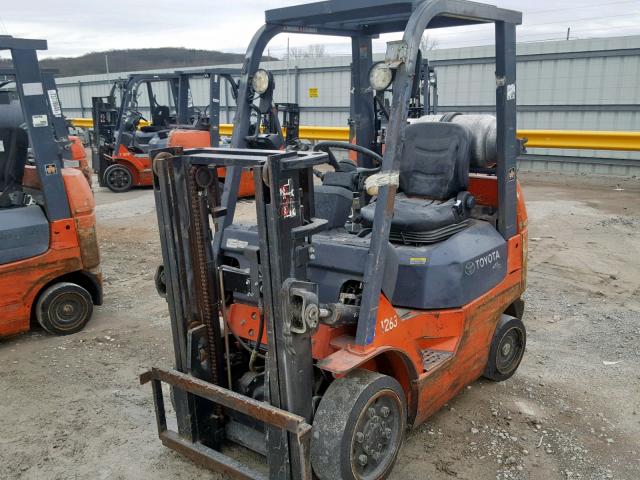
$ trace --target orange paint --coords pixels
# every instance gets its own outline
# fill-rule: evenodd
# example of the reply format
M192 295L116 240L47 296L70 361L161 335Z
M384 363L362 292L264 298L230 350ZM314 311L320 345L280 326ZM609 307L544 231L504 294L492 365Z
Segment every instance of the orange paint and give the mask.
M471 174L469 177L469 182L468 191L473 194L478 205L482 205L497 208L498 206L497 177L493 176L476 174Z
M145 155L137 155L131 152L125 147L125 146L120 145L116 154L112 157L112 161L125 167L131 172L132 178L132 186L149 186L153 185L153 177L151 167L151 159Z
M89 165L84 146L81 141L79 137L75 136L69 136L68 138L71 142L70 147L71 159L79 162L79 166L78 168L82 173L90 186L92 185L92 181L93 169Z
M260 315L258 307L236 303L230 305L227 317L230 330L237 336L245 340L255 342L259 331ZM344 328L338 328L332 329L324 325L320 325L312 340L312 354L314 359L321 359L338 350L332 343L332 339L342 334L345 330ZM266 324L260 343L266 346L267 342Z

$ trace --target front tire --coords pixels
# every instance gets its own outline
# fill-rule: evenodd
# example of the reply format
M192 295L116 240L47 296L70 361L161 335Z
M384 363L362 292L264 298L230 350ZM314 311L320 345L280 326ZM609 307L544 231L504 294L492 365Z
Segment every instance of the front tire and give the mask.
M335 380L329 387L320 402L313 421L310 453L312 466L317 477L321 480L375 480L387 478L393 467L405 435L407 412L405 395L399 383L391 377L366 370L357 370L344 377Z
M104 181L106 186L114 193L122 193L130 190L133 184L133 176L130 170L126 166L119 164L112 164L104 171Z
M483 377L498 382L506 380L512 376L518 368L523 357L526 345L526 329L522 321L518 318L503 314L500 319L497 326L491 343L488 361Z
M68 282L60 282L50 286L41 293L36 304L36 318L43 329L52 334L59 335L66 335L75 333L83 329L91 317L93 310L93 304L91 296L87 290L76 284Z
M160 297L165 298L167 293L166 281L164 265L159 265L156 270L156 272L154 276L154 280L157 292Z

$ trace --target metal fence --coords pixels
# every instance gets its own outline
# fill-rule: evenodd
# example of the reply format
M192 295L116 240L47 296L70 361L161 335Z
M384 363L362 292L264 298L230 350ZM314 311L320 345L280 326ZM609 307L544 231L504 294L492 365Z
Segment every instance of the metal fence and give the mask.
M528 43L518 44L518 127L524 129L640 131L640 36ZM276 77L275 101L280 102L297 102L301 107L302 125L345 126L349 117L350 57L328 57L263 63ZM493 47L481 47L433 50L427 56L437 70L440 111L453 111L473 113L492 113L495 108L495 95ZM630 175L640 173L640 152L624 152L532 149L521 163L521 168ZM113 80L127 76L123 74L97 75L57 79L66 116L90 117L91 97L107 95ZM233 119L233 103L228 87L221 95L221 121L231 123ZM194 80L193 85L193 100L195 105L206 105L207 86L204 80ZM168 92L161 90L158 94L158 102L168 101Z

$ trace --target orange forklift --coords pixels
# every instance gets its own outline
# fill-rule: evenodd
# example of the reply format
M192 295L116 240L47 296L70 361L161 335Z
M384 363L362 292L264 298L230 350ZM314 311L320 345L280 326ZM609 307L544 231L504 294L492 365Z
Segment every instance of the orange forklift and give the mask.
M0 36L0 50L10 50L18 95L26 130L18 126L0 128L0 293L0 337L28 331L34 319L49 333L64 335L74 333L82 329L92 316L93 306L102 304L102 283L99 252L95 228L94 199L89 186L82 173L77 168L65 168L63 152L67 142L56 140L54 115L47 98L48 94L39 66L36 52L47 48L46 41ZM32 149L35 164L27 165L28 147Z
M234 101L237 96L237 84L234 78L240 74L238 69L213 68L203 70L183 71L161 74L132 74L126 82L116 82L108 97L93 97L93 113L95 138L94 165L98 165L99 184L117 193L124 192L135 186L152 186L151 163L152 152L168 147L198 148L203 147L218 147L221 141L220 130L220 97L222 80L226 80ZM298 144L299 120L299 107L295 104L281 104L274 107L266 103L267 110L254 109L253 122L247 142L249 148L278 149ZM194 105L190 81L197 78L208 79L208 104L202 108ZM251 173L246 172L242 177L239 193L241 197L254 196ZM150 121L140 112L139 97L144 94L149 99ZM169 94L169 101L164 105L158 101L158 91L163 91L165 86ZM279 119L279 112L283 117L286 136L283 135ZM119 89L122 100L117 108L115 94ZM225 177L224 168L218 173L222 182ZM149 125L141 126L141 121L147 121Z
M266 22L250 42L239 86L238 104L231 149L179 149L155 159L154 186L175 355L175 369L153 368L141 376L141 383L151 382L161 442L204 466L241 479L378 480L390 476L408 426L420 424L480 376L503 382L516 372L525 352L526 330L522 320L527 261L527 214L516 171L516 158L521 148L516 136L516 27L523 19L519 12L463 0L332 0L266 11ZM258 65L269 40L283 31L351 37L353 57L351 95L352 143L321 143L311 152L246 149L253 102L264 101L272 76ZM492 23L495 27L496 117L458 114L411 116L421 66L420 42L427 29ZM241 224L234 221L241 171L253 170L257 224ZM229 445L240 445L265 455L267 474L232 458ZM384 61L372 62L372 37L393 32L404 32L401 40L389 42ZM168 429L161 383L170 384L177 418L177 431ZM380 92L389 94L390 106L383 112L375 106ZM358 162L337 159L337 149L356 153ZM221 193L216 175L219 167L227 168L227 180Z
M108 97L93 97L94 138L93 164L97 165L99 184L117 193L124 192L135 186L150 186L152 181L149 151L157 142L165 142L169 132L178 121L178 98L181 94L187 102L185 79L175 72L165 74L133 74L125 81L120 80L115 83ZM140 110L139 99L144 95L149 104L149 121ZM169 92L167 102L158 102L158 95L166 90ZM116 91L120 92L121 101L119 106L116 105ZM140 125L144 120L148 125Z

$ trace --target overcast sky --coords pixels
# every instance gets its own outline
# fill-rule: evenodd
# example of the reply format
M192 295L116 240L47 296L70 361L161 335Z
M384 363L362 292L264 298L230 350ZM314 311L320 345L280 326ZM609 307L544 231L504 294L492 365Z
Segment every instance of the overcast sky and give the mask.
M169 46L212 49L230 52L243 52L256 29L263 23L265 9L310 2L302 0L156 0L149 1L123 0L90 0L82 2L66 0L4 0L0 13L0 34L8 34L19 37L48 39L49 50L39 56L76 56L87 52L114 49ZM518 32L519 41L534 41L566 38L567 27L571 27L571 38L583 38L640 34L640 0L492 0L499 6L524 11L524 21ZM488 44L492 37L492 31L485 26L474 26L463 29L436 30L432 35L440 48ZM325 42L329 53L343 54L349 52L348 43L339 38L298 35L280 35L270 42L269 51L273 56L283 56L286 52L287 37L290 37L292 47ZM378 51L384 51L385 38L377 41L374 48Z

